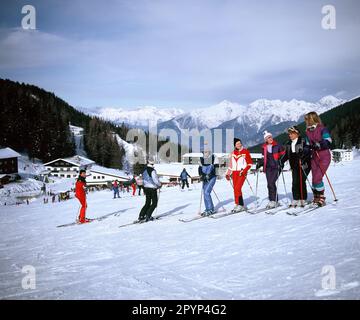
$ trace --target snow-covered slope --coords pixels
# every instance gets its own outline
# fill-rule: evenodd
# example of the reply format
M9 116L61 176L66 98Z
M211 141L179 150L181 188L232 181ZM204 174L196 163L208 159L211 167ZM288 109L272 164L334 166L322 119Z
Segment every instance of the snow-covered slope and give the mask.
M194 185L192 191L180 192L178 188L162 188L157 215L164 215L161 220L118 229L119 225L135 220L144 202L144 197L126 195L113 201L111 191L90 193L88 200L88 217L106 216L104 220L84 225L62 228L55 226L73 221L77 213L78 203L75 198L65 202L43 205L40 200L25 206L0 207L0 298L7 299L243 299L359 299L360 295L360 198L359 194L360 182L355 172L360 171L360 159L349 163L330 167L328 173L339 199L336 205L330 204L309 214L296 217L280 214L269 216L262 213L255 215L241 214L219 219L203 219L188 223L178 222L179 218L193 217L197 213L201 194L200 185ZM215 190L225 208L233 208L232 186L225 180L216 182ZM36 290L25 290L20 286L24 275L22 267L32 265L36 271ZM260 203L264 207L267 195L265 175L259 175L259 189ZM335 272L335 288L327 290L324 286L330 268ZM254 206L255 199L246 183L243 188L245 201L248 206ZM287 198L281 180L279 188L280 202L286 202ZM285 172L285 179L290 190L291 172ZM332 194L327 186L326 195L331 203ZM251 174L248 181L254 186L256 179Z
M84 149L84 129L81 127L76 126L72 125L69 125L70 129L70 130L74 136L76 147L76 154L85 157L87 157L87 154Z

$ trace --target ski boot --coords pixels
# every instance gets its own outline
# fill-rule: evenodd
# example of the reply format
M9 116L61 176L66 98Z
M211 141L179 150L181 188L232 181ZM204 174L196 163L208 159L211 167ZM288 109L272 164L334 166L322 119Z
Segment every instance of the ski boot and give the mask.
M273 209L277 207L279 205L275 202L277 201L271 201L267 204L266 209Z
M215 213L215 211L211 210L207 210L203 211L200 215L203 217L210 216L210 215Z
M307 205L309 204L309 202L305 200L299 200L299 206L303 208Z
M300 200L292 200L291 205L290 203L289 208L295 208L299 206L300 206Z
M234 209L231 210L231 213L238 213L244 211L246 211L246 208L244 206L240 205L236 205L234 208Z
M135 221L133 222L135 223L141 223L146 222L146 217L140 217Z

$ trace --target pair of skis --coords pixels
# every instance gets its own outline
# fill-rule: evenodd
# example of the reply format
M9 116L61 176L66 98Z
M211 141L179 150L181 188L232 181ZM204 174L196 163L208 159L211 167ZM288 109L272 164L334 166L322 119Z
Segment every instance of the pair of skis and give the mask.
M119 226L118 228L121 228L137 224L142 224L144 223L156 221L161 219L161 217L160 216L154 217L153 218L155 219L147 221L145 220L140 220L142 221L136 220L135 221L128 223L124 224Z
M254 214L263 213L270 215L274 215L280 212L286 212L286 214L294 216L298 216L299 215L308 213L320 208L322 207L314 207L309 204L308 204L303 207L299 207L293 208L281 205L278 206L274 208L262 208L255 211L248 210L237 212L232 211L223 213L221 214L216 213L212 215L204 216L199 215L192 218L186 219L179 219L179 221L184 222L189 222L197 220L204 218L211 218L216 219L239 213L245 213Z
M106 214L106 215L101 216L97 218L93 218L91 219L87 218L87 222L85 223L81 223L77 221L75 222L59 225L56 227L58 228L71 226L88 224L89 223L96 221L101 221L110 217L111 216L119 216L120 214L120 213L124 212L129 209L124 209L122 210L121 210Z
M194 217L187 219L180 219L178 220L185 223L190 222L204 218L208 218L217 219L222 218L227 216L245 212L248 212L246 211L247 210L238 212L232 211L229 212L224 210L223 211L219 211L213 214L209 215L200 215L200 214Z

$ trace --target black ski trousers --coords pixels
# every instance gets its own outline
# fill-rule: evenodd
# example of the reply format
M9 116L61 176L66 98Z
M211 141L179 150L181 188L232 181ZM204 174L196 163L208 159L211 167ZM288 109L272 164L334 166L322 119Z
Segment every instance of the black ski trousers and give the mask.
M141 210L140 214L139 215L139 219L150 218L153 212L157 206L158 200L158 198L157 189L148 188L144 188L144 191L146 198L145 204Z

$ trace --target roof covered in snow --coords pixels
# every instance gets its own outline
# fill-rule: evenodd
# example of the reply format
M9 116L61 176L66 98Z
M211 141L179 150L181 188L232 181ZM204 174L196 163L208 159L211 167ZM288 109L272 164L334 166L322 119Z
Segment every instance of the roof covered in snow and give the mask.
M354 152L350 149L334 149L331 151L336 152Z
M116 169L108 168L97 165L93 165L90 171L93 172L109 175L116 177L128 178L130 179L131 177L124 172L124 171Z
M185 153L183 156L183 158L188 158L192 157L196 158L197 157L201 157L204 155L201 153ZM227 157L230 155L227 153L214 153L215 156L219 158L222 158ZM250 153L251 157L251 158L255 159L256 158L261 158L264 156L260 153Z
M21 155L12 149L7 147L7 148L0 149L0 159L15 158L20 157Z
M44 166L46 166L50 165L55 162L61 160L68 162L76 166L84 166L96 163L94 161L84 157L77 155L72 157L66 158L60 158L49 162L44 164Z
M203 153L186 153L182 156L186 158L191 157L202 157L203 155ZM227 157L229 155L226 153L214 153L215 156L219 158L223 157Z
M182 171L184 167L185 168L191 177L197 177L199 176L198 171L198 165L185 165L181 163L172 163L168 164L155 164L155 168L157 172L158 175L169 176L173 176L179 177Z

